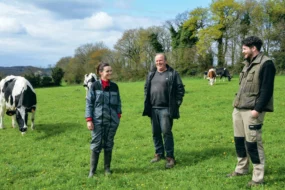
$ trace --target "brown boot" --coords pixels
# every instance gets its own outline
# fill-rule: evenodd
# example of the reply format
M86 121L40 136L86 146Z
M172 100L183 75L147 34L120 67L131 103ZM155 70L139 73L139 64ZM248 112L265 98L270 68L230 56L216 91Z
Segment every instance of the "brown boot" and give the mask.
M233 177L246 175L248 173L238 173L234 171L234 172L228 174L225 176L230 178Z
M259 186L265 184L262 182L256 182L252 180L247 184L248 187L252 187Z
M173 168L176 162L174 158L168 157L166 159L166 163L165 168L168 169Z
M162 159L166 159L165 158L164 156L159 154L155 154L154 157L150 162L153 163L158 162Z

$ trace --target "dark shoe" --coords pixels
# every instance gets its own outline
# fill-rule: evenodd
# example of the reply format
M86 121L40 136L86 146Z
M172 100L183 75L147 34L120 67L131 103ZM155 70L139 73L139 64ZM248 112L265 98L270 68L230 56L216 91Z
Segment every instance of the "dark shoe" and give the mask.
M154 158L149 162L153 163L161 161L160 160L165 158L165 157L159 154L155 154Z
M166 158L166 163L165 168L168 169L173 168L176 162L173 158L169 157Z
M91 178L96 172L97 167L99 158L99 153L93 152L92 150L91 154L90 163L90 170L88 178Z
M234 172L227 174L226 177L233 177L246 175L246 173L242 174L243 173L238 173L234 171Z
M261 182L256 182L252 180L247 184L248 187L252 187L262 185L265 183Z

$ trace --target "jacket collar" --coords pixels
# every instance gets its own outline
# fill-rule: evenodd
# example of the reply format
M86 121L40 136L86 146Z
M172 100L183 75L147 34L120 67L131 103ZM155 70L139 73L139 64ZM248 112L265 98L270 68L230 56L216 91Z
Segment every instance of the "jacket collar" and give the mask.
M166 63L166 67L168 71L173 71L173 68L171 67L167 64ZM154 66L151 71L152 72L156 72L157 70L158 69Z
M262 59L264 55L263 53L259 53L258 55L254 57L252 62L251 63L249 59L244 59L244 62L243 63L247 66L249 67L256 64L260 64Z

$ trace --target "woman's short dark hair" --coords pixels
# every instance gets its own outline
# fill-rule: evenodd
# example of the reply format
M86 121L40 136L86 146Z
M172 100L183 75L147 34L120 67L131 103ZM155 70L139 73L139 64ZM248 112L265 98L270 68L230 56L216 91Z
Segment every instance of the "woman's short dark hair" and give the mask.
M109 63L100 63L97 67L97 74L100 75L99 71L100 72L103 72L104 68L104 67L109 66L110 66Z
M263 44L262 40L259 38L255 36L251 36L249 37L248 37L242 41L242 45L249 47L252 47L255 46L259 52L261 48L261 47Z

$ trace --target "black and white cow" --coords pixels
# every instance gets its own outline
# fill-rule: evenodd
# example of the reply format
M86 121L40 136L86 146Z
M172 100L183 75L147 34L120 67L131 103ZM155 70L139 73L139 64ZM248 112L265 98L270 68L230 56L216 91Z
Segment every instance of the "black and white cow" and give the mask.
M97 77L96 74L92 73L88 73L90 74L85 74L84 79L83 87L84 86L86 90L86 95L87 97L87 93L93 82L97 81Z
M12 127L15 128L15 118L19 126L19 130L24 134L27 129L28 112L31 112L31 128L34 129L34 121L37 101L35 92L32 86L29 81L28 81L23 77L10 75L0 81L0 129L4 128L3 120L5 110L7 115L12 116Z
M231 78L232 78L227 68L216 68L216 73L218 77L219 75L221 80L223 77L227 77L229 82L230 80L231 82Z

